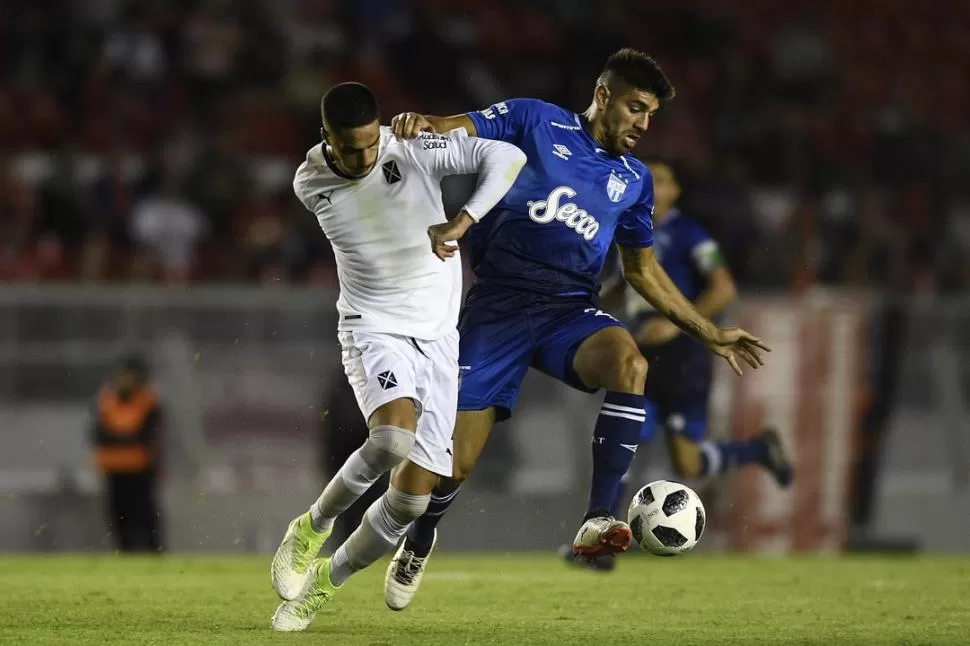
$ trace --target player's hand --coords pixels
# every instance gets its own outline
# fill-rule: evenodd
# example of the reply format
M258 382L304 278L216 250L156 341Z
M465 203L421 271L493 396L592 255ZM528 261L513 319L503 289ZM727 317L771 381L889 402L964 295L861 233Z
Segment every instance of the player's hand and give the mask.
M458 250L456 242L462 238L474 221L466 211L462 210L457 216L450 221L430 226L427 231L431 244L432 252L443 261L453 256Z
M756 369L765 364L761 351L770 352L770 348L764 341L740 328L723 328L718 330L717 335L706 344L711 351L726 359L735 373L740 376L742 372L738 359L739 357L750 366Z
M403 139L407 140L415 138L422 132L434 132L434 128L430 123L423 115L413 112L407 112L396 115L391 121L391 127L395 135L399 139Z
M664 344L674 339L680 334L681 330L673 323L667 319L659 316L652 318L641 327L635 336L636 343L642 346L656 346Z

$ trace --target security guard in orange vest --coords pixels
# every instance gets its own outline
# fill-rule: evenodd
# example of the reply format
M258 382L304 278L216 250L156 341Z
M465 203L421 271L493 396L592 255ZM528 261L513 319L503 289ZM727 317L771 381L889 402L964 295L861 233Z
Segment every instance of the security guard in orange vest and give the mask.
M109 527L119 551L161 551L160 520L156 499L158 438L161 424L161 409L156 395L148 383L149 371L146 361L140 355L129 355L122 359L114 376L102 387L97 396L93 436L96 467L105 475Z

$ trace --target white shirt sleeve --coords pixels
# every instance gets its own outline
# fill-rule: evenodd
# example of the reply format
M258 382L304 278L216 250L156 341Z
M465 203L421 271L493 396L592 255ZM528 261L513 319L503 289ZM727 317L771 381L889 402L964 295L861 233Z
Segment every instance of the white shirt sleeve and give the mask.
M460 174L479 174L476 190L463 208L476 222L493 208L511 188L527 160L526 155L516 146L500 141L469 137L462 127L441 135L424 133L412 142L412 150L419 166L429 173L439 177Z

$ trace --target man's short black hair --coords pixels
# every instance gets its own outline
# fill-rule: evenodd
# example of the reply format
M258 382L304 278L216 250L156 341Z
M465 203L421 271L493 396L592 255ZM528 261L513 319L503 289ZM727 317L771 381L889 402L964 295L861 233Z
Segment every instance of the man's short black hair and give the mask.
M325 94L321 102L321 112L324 120L332 129L348 129L363 126L371 123L380 118L380 113L377 99L371 90L363 84L354 82L345 82L334 86Z
M623 48L611 55L608 59L598 80L601 85L609 82L611 78L616 78L636 89L654 94L662 103L672 100L676 93L675 89L656 60L643 52L632 48Z

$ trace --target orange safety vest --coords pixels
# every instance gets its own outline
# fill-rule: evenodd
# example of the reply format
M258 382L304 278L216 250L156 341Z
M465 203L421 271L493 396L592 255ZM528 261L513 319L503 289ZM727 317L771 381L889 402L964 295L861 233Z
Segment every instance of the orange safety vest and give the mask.
M112 388L105 386L100 391L97 398L98 423L105 439L97 443L95 449L95 461L98 469L107 474L128 474L146 471L152 464L153 452L147 441L145 424L158 403L151 389L143 388L126 400L121 399Z

